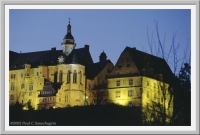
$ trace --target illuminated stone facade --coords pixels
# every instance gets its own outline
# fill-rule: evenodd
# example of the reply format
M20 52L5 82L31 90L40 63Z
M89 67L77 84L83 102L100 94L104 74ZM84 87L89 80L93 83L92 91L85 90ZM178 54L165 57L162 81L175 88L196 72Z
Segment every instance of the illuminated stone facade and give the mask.
M10 51L9 91L9 103L14 105L17 101L25 106L30 105L35 109L50 108L63 108L71 106L80 106L113 103L125 106L133 107L133 106L141 108L144 115L151 121L151 111L156 112L155 110L162 106L162 111L167 114L167 116L171 117L173 110L173 96L170 96L170 80L173 76L169 67L165 60L160 58L140 51L135 48L126 47L120 56L115 66L113 64L110 60L107 60L106 53L102 52L97 63L93 63L93 61L89 51L89 45L85 45L84 48L75 49L76 44L74 38L71 33L71 25L69 24L67 28L67 33L64 37L62 44L62 50L57 50L54 48L46 51L25 53L17 53Z
M85 66L94 64L89 51L89 45L87 45L83 48L75 49L76 44L74 38L71 33L71 27L70 22L67 28L67 33L64 37L62 45L63 50L56 50L56 48L53 48L50 50L38 52L22 53L17 53L10 51L10 60L9 83L9 97L10 95L9 102L10 104L14 104L17 102L24 105L26 110L30 105L35 109L40 109L44 108L48 109L52 107L53 108L62 108L70 106L83 106L89 104L86 97L88 97L85 87L86 79Z
M140 51L135 48L126 47L120 56L111 74L108 79L108 102L131 107L133 106L141 108L142 111L146 118L146 120L151 121L152 112L156 114L157 113L162 112L163 114L167 114L167 118L165 118L165 122L169 122L169 118L172 116L173 110L173 96L171 96L170 92L169 82L170 84L170 77L172 77L172 73L170 69L164 59L159 58Z

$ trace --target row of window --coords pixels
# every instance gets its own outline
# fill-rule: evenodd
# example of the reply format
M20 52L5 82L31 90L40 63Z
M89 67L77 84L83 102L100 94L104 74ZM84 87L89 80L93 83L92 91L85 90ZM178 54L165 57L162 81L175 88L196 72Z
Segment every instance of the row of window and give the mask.
M73 83L77 83L77 72L78 71L74 70L73 75ZM67 75L67 83L70 83L71 79L70 81L70 77L71 71L68 70ZM61 84L63 77L63 73L64 72L60 71L59 76L59 81ZM82 83L82 74L80 70L80 83Z
M133 97L134 93L133 94L133 90L128 90L128 97ZM120 98L121 95L121 91L116 91L116 98Z
M16 88L15 82L11 82L11 90L15 90ZM33 90L33 82L30 82L29 85L29 90ZM25 88L25 84L21 84L21 89Z
M151 85L150 84L148 80L147 82L147 86ZM154 83L154 88L157 88L156 83Z
M157 99L161 101L159 102L163 102L163 98L161 97L162 98L157 97L157 94L155 92L153 98L155 101ZM147 98L150 98L149 91L147 91ZM158 95L159 95L159 94L158 93Z
M133 79L129 79L129 85L133 85ZM116 86L120 86L120 80L117 80L116 82Z
M54 97L49 97L47 98L39 99L39 102L49 102L54 101Z
M26 92L22 92L21 96L24 97L25 93ZM29 96L32 96L32 92L29 92Z
M29 76L29 74L27 73L23 74L22 72L21 74L21 78L25 76ZM15 79L16 78L16 74L11 74L11 79Z
M53 94L53 91L41 91L42 96L43 95L46 95Z

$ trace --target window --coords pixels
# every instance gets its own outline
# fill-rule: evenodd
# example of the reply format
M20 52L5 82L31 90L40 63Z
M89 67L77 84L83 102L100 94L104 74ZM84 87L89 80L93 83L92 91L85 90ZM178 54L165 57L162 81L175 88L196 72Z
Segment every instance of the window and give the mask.
M23 77L23 73L21 73L21 79Z
M149 86L149 81L147 81L147 86Z
M59 102L61 102L61 98L59 98Z
M29 96L32 96L32 92L29 92Z
M25 88L24 87L24 84L21 84L21 89Z
M33 83L32 80L29 84L29 90L33 90Z
M66 95L65 97L65 103L66 101Z
M129 85L133 85L133 79L129 79Z
M76 70L74 70L73 77L73 83L77 83L77 74Z
M133 90L129 90L128 93L128 97L132 97L133 95Z
M68 69L67 78L67 83L70 83L70 71Z
M15 74L11 74L11 78L16 78L16 75Z
M80 84L82 84L82 72L80 70Z
M15 90L15 83L13 82L11 82L11 90Z
M117 86L120 86L120 80L117 80L116 83Z
M149 98L149 91L147 91L147 98Z
M22 97L24 97L24 92L22 92Z
M37 72L37 76L39 76L39 72Z
M14 100L14 95L12 95L14 94L10 95L10 100Z
M116 98L120 98L120 91L116 91Z
M118 68L122 68L122 65L118 65Z
M156 83L154 83L154 88L156 88Z
M157 97L155 92L154 96L154 100L156 100L156 96Z
M59 82L62 83L62 71L60 71L59 76Z

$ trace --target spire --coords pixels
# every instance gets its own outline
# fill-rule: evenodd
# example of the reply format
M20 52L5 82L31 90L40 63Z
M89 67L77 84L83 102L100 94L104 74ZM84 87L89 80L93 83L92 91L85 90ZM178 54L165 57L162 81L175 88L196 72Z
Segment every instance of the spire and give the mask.
M69 23L67 27L67 33L71 33L71 28L70 21L70 17L69 19Z

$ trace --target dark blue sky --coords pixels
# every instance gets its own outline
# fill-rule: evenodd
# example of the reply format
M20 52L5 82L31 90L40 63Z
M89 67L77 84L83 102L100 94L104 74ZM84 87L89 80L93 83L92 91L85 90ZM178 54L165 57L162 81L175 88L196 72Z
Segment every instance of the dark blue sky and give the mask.
M77 45L76 48L81 48L86 44L90 45L90 52L94 62L98 62L100 53L104 50L107 55L107 58L111 60L115 65L121 53L125 48L126 46L135 47L139 50L150 53L147 37L147 27L149 31L149 34L154 33L155 44L157 45L157 41L154 20L157 20L159 24L159 31L162 42L164 35L166 32L165 47L165 52L168 52L172 41L173 32L177 32L175 43L175 45L180 44L178 55L179 59L183 57L188 41L190 45L191 33L191 11L188 9L179 9L175 10L171 9L165 9L161 10L157 9L100 9L79 9L81 10L73 9L67 10L55 9L51 10L47 9L36 9L32 10L26 9L11 9L9 15L9 36L10 34L9 40L10 44L9 49L16 52L29 52L49 50L54 46L58 50L62 50L61 43L67 31L67 27L69 19L71 17L72 33L74 37ZM189 58L190 50L190 46L189 49L187 58Z

